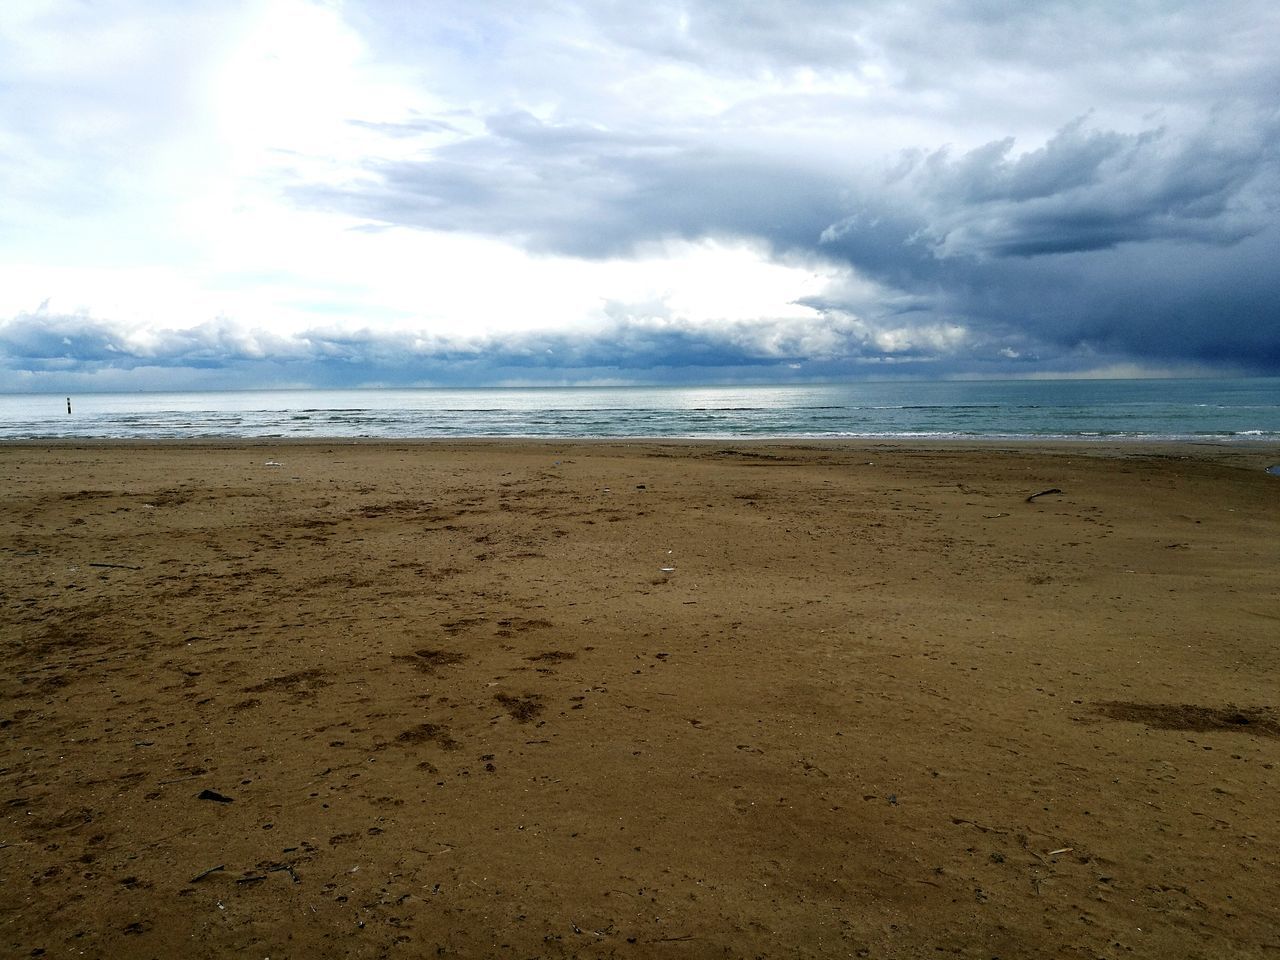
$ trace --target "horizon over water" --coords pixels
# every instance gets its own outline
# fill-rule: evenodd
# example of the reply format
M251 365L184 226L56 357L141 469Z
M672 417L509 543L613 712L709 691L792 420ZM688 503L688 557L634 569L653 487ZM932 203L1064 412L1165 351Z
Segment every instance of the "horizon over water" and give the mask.
M355 438L515 438L896 439L1052 439L1265 441L1280 438L1280 378L1166 380L879 381L813 385L350 389L106 393L72 395L73 413L66 414L66 395L0 393L0 440L78 439Z

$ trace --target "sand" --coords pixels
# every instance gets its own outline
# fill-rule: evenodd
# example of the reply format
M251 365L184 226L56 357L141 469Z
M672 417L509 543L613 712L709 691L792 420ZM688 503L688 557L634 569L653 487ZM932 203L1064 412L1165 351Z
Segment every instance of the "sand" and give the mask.
M1280 949L1280 822L1277 817L1280 480L1264 471L1276 453L1244 447L1139 448L822 444L325 443L0 445L0 743L0 955L15 957L1275 957Z

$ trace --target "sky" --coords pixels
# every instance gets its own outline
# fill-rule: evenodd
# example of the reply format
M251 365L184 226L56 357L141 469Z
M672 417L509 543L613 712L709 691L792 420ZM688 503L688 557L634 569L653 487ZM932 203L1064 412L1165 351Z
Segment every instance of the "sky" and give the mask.
M766 383L898 378L1280 375L1280 6L1272 0L1017 0L760 0L546 0L5 0L0 6L0 393L297 387Z

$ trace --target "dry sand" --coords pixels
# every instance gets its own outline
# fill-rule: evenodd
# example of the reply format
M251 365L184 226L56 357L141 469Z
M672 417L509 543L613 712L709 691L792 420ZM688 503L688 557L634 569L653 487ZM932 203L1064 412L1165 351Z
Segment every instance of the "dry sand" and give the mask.
M1280 823L1277 818L1280 479L1265 474L1267 451L1203 446L1159 450L812 444L335 443L1 445L0 955L116 957L1274 957L1280 954Z

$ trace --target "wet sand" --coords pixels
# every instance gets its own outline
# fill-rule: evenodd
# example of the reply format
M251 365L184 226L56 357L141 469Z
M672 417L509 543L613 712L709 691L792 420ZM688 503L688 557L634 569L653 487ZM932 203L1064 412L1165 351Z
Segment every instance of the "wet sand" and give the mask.
M6 956L197 957L1272 957L1280 953L1280 821L1277 817L1280 708L1280 481L1264 472L1275 451L1206 446L1156 448L694 443L324 443L0 445L0 804L0 953Z

